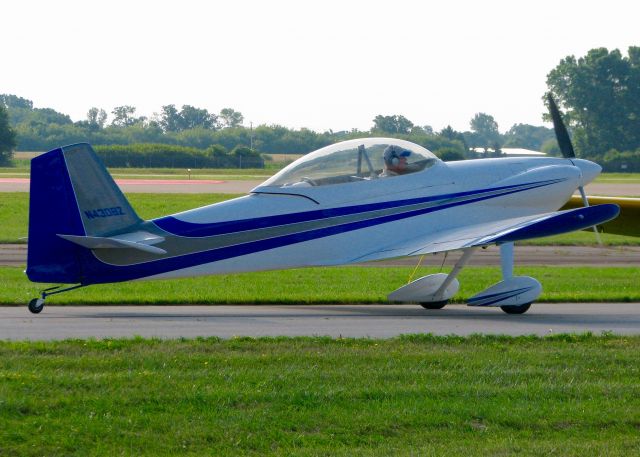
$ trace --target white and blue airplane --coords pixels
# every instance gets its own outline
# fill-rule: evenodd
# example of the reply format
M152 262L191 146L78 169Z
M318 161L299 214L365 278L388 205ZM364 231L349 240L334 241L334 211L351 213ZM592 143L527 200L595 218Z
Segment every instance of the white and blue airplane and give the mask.
M390 301L419 303L427 309L441 309L458 290L457 275L476 249L495 244L500 246L503 280L467 300L470 306L500 307L507 313L519 314L527 311L543 290L537 279L513 275L515 241L584 229L616 218L620 208L613 203L559 211L577 189L581 189L601 172L599 164L575 158L504 158L443 162L424 147L402 140L386 138L367 138L339 142L303 156L251 191L247 196L151 220L141 220L89 145L84 143L57 148L31 160L31 176L27 276L33 282L71 285L47 289L29 303L31 313L40 313L48 296L94 284L264 270L347 264L457 250L464 252L450 273L428 274L390 293Z

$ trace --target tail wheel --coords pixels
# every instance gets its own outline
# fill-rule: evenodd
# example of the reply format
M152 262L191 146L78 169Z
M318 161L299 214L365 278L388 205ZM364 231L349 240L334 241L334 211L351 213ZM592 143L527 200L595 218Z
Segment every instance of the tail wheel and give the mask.
M38 314L39 313L43 310L45 302L42 298L34 298L29 302L28 307L29 311L34 314Z
M441 309L448 303L448 299L443 301L435 302L421 302L420 304L423 308L428 309L434 310L437 309Z
M509 314L523 314L528 311L531 305L531 303L526 303L528 304L520 305L508 305L499 307L506 313Z

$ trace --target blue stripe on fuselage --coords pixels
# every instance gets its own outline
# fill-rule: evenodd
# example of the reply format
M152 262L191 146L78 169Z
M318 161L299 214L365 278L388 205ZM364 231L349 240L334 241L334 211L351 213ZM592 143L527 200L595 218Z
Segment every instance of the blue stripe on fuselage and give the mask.
M519 186L506 186L508 187L490 189L480 192L468 192L437 197L430 197L431 200L450 199L453 195L469 197L477 193L476 197L452 201L440 205L352 222L259 240L173 257L161 259L135 265L119 266L105 264L92 257L93 262L88 262L84 284L115 282L137 279L203 264L219 261L304 242L409 218L453 207L515 193L520 192L526 189L512 189ZM538 183L532 183L527 189L535 188L555 183L562 180L555 180ZM487 192L512 188L504 193L487 195ZM378 205L360 205L360 207L373 207L380 209ZM421 201L426 199L412 199Z
M478 190L433 196L360 205L286 214L249 219L219 222L215 223L196 223L183 221L173 216L169 216L153 220L154 224L163 230L174 235L186 237L206 237L272 227L342 216L413 205L422 203L444 201L465 198L464 202L479 201L475 199L466 199L465 197L503 191L499 196L531 189L557 183L565 179L556 179L543 181ZM441 209L449 206L437 207Z

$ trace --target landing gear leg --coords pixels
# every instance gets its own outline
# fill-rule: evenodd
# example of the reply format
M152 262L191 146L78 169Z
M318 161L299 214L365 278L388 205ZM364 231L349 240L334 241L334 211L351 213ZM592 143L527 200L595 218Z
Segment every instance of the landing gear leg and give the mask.
M459 273L475 251L477 248L468 248L463 251L463 255L458 260L449 274L432 297L436 298L442 298L447 288L456 278ZM444 300L440 300L429 302L420 302L420 304L423 308L432 310L441 309L449 303L449 298Z
M500 244L501 262L501 268L503 276L503 280L507 280L513 278L514 256L514 243L506 243L501 245ZM528 311L532 303L531 302L521 305L506 305L500 307L502 311L508 314L523 314Z
M41 292L41 298L35 298L31 300L28 304L28 308L31 313L35 314L39 314L43 310L45 303L46 297L60 293L80 288L86 286L84 284L77 285L61 289L62 286L58 286L46 289Z

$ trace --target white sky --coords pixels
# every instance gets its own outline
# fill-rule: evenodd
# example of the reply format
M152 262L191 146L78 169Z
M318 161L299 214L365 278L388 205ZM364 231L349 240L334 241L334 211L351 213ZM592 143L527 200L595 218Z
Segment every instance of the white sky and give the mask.
M290 128L307 127L318 131L356 129L369 130L376 115L402 114L417 125L432 125L437 131L450 123L456 130L468 130L470 120L477 111L493 115L503 132L516 123L542 124L542 96L546 88L546 75L567 55L579 57L594 47L618 48L625 54L629 45L640 45L640 1L540 0L526 2L502 0L392 1L366 0L361 1L247 0L208 1L120 0L98 1L46 0L15 0L2 3L0 27L1 53L0 91L32 99L36 107L49 107L70 115L75 121L85 119L88 109L94 106L110 112L116 105L135 105L137 115L150 116L165 104L189 104L216 113L227 106L244 113L245 125L280 124Z

